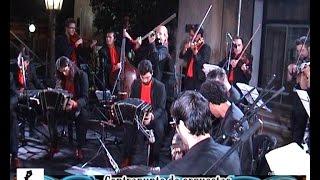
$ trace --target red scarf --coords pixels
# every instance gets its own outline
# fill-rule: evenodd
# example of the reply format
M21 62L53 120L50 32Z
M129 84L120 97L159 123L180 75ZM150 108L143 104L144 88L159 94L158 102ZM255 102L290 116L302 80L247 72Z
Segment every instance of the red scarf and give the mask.
M190 78L193 78L194 74L194 67L195 59L193 53L192 56L189 60L189 62L187 68L186 76ZM199 51L203 45L203 43L197 48L198 50Z
M70 36L70 42L73 47L73 49L70 56L71 61L75 63L76 65L77 63L77 59L76 48L75 44L78 39L79 39L78 36L74 35L72 36Z
M25 85L24 78L23 77L23 73L21 69L18 69L17 76L18 74L18 82L19 88L23 88Z
M70 93L74 95L75 91L75 87L73 81L69 80L65 80L65 89Z
M116 65L120 62L118 53L115 47L115 46L111 47L109 49L110 58L111 60L112 70L110 71L114 72L116 68Z
M152 81L148 84L141 83L141 88L140 99L150 104L151 104L151 93Z

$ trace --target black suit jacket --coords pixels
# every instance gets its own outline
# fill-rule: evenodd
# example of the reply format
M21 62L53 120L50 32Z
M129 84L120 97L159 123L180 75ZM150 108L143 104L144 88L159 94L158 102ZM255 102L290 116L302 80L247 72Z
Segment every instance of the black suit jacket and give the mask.
M203 64L204 64L209 62L211 55L211 49L209 45L205 44L203 44L203 45L195 56L190 48L184 53L186 54L182 54L182 51L180 52L179 57L180 58L187 62L188 65L192 56L194 56L195 61L195 65L193 71L194 72L197 79L203 81L205 80L205 75L203 71L202 72ZM184 70L184 74L186 74L186 67Z
M74 85L75 91L74 95L72 99L76 100L78 104L77 109L77 111L80 110L86 106L88 102L88 93L89 87L88 78L87 74L83 71L82 70L78 70L75 72L74 79ZM64 79L57 81L56 88L60 88L65 89L64 83Z
M152 85L151 89L152 93L151 98L151 103L155 120L161 120L163 123L163 125L167 125L167 114L165 109L166 103L166 94L165 87L163 83L154 78L152 78ZM133 83L131 87L131 92L130 97L133 98L141 98L141 83L142 83L140 79L136 79Z
M244 64L241 60L239 61L234 69L234 81L232 84L238 83L238 82L242 83L249 84L250 78L251 80L252 66L253 56L247 53L246 53L242 56L245 56L248 61L249 62L245 64L249 67L248 68L246 71L241 70L241 66ZM231 63L229 66L229 72L227 72L227 65L225 65L227 58L225 58L217 65L221 67L222 67L226 70L228 77L231 69ZM233 59L233 57L230 58Z
M55 44L55 59L57 59L62 56L65 56L69 58L70 59L72 51L75 49L76 52L77 56L77 66L81 66L79 65L85 63L83 58L80 52L80 46L78 46L78 49L71 45L66 35L64 34L61 35L57 36Z
M171 174L180 175L202 175L207 169L227 152L231 148L217 143L210 137L201 141L195 145L190 149L188 151L181 159L173 161L164 167L160 169L160 174L167 175ZM228 175L232 174L237 175L241 174L241 167L238 153L235 151L216 169L212 169L205 175Z
M101 49L100 49L98 53L99 53L99 60L100 58L99 67L100 65L99 72L99 73L101 77L104 71L104 77L106 78L105 81L107 86L110 82L109 83L109 78L112 66L111 64L111 60L110 56L109 49L106 45L103 45ZM119 56L119 58L121 58L120 55L121 50L120 47L116 46L115 45L118 54Z

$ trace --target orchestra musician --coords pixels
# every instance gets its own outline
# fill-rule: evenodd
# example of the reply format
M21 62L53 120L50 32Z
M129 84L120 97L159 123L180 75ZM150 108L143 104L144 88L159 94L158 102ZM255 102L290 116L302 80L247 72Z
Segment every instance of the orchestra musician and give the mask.
M83 158L82 146L85 145L86 138L88 114L86 108L88 101L88 77L86 73L78 68L69 58L63 56L58 58L56 62L57 76L56 88L62 89L66 90L73 95L72 99L68 101L66 109L67 113L67 116L65 120L70 121L75 121L76 132L76 136L77 144L75 154L77 160L82 160ZM49 155L52 157L58 151L57 146L57 136L56 121L54 118L54 122L50 122L54 132L53 134L54 138L54 142L50 149ZM70 137L70 131L69 134Z
M18 143L19 145L18 138L18 124L16 111L17 107L18 99L18 95L16 87L14 80L13 74L10 71L10 151L11 157L10 161L11 169L19 168L21 165L20 159L18 157Z
M210 71L207 75L206 80L217 81L218 81L224 84L226 88L228 93L227 94L228 100L233 103L237 103L240 101L240 97L241 97L240 93L234 86L229 83L225 70L221 68L214 68L214 69Z
M231 146L237 141L238 141L240 136L249 129L249 125L247 120L241 123L241 130L235 129L234 125L241 122L244 115L240 109L232 102L229 101L227 97L227 90L223 83L216 81L211 81L207 80L201 85L200 92L209 102L209 109L213 116L213 127L211 131L211 135L216 142L230 146ZM250 149L252 142L251 137L249 140L242 144L238 151L240 156L242 171L242 173L247 174L253 173L249 171L251 171L252 150Z
M120 59L120 47L118 47L115 43L116 39L116 35L114 31L110 30L106 32L105 37L105 43L99 51L100 67L99 73L98 77L103 80L103 78L107 89L112 89L114 85L113 82L109 82L110 78L108 77L112 76L116 77L118 71L121 66ZM98 89L102 89L104 88L100 88Z
M232 47L231 58L230 63L228 68L228 57L221 61L218 65L226 70L228 77L229 82L232 84L239 83L237 82L248 84L251 78L252 68L252 63L253 59L252 55L246 52L243 52L244 51L244 47L243 40L241 37L237 36L233 38ZM243 54L241 57L242 52Z
M189 41L185 42L185 43L180 52L179 57L180 58L184 60L187 64L186 68L184 69L184 73L186 77L184 78L182 86L183 86L182 90L198 90L200 87L201 83L205 81L205 75L202 70L202 67L204 63L208 63L210 59L211 53L211 47L207 44L205 43L204 38L204 31L202 27L200 29L197 35L196 34L195 42L191 42L199 25L191 25L193 26L188 26L187 25L186 30L189 35Z
M14 78L17 85L17 88L20 93L23 94L24 90L28 90L43 89L45 88L43 84L39 79L37 75L35 66L30 62L32 62L31 57L27 50L26 50L24 46L18 57L18 59L16 73L14 73ZM18 112L21 116L25 117L28 122L29 126L29 136L31 137L36 135L35 131L34 133L36 118L36 113L34 110L26 109L26 111L19 109ZM20 128L21 140L24 144L25 141L25 126L26 122L22 120ZM26 104L24 105L31 103L29 100L27 96L20 96L19 99L19 103ZM25 71L23 74L23 70Z
M79 67L81 66L79 65L84 63L84 60L81 54L80 52L79 54L80 45L83 44L83 39L77 34L76 29L76 21L72 18L68 18L65 22L65 33L61 35L57 36L55 46L55 55L56 59L62 56L66 56L67 57L74 63Z
M302 104L300 99L294 89L305 90L310 95L310 65L303 65L310 62L310 43L306 36L302 36L296 40L295 45L296 52L297 58L299 57L297 64L292 64L288 65L287 81L289 81L294 84L293 90L290 94L292 101L293 107L291 116L291 129L292 137L293 141L300 145L303 141L305 130L307 125L308 115L305 110Z
M164 132L166 131L168 125L167 114L165 109L166 103L166 93L164 84L152 76L153 74L152 63L148 60L142 60L138 65L138 69L140 74L140 78L135 80L132 85L131 92L131 98L139 98L144 101L152 105L152 112L147 115L143 122L147 129L153 129L154 133L155 141L151 146L151 150L150 154L149 163L150 166L159 166L159 155L164 136ZM146 165L147 160L146 153L147 149L145 145L145 141L144 136L139 130L137 133L135 147L132 158L132 164L137 165Z
M182 175L200 175L206 172L210 166L225 154L231 147L219 144L210 136L210 132L212 125L212 121L210 117L209 104L207 100L198 92L192 91L186 91L171 105L171 115L175 123L175 127L176 131L181 138L183 142L187 145L189 149L183 157L177 160L172 161L164 167L160 169L160 174L169 175L169 174ZM212 169L205 175L216 175L241 174L241 167L238 154L235 150L217 169Z

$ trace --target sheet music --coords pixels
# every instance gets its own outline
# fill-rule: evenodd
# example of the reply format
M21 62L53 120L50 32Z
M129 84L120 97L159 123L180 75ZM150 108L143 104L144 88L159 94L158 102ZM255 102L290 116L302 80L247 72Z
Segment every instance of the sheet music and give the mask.
M239 88L241 91L243 95L247 95L245 97L247 101L251 104L253 104L256 99L258 98L259 94L256 88L255 88L246 84L242 83L236 83L236 84ZM259 107L264 103L261 99L255 104ZM272 112L265 104L262 108L270 112ZM254 89L249 95L248 92L253 89L254 88Z
M303 106L305 109L309 117L310 117L310 101L308 93L304 90L296 90L297 93L303 105Z
M267 153L265 156L271 171L273 171L274 175L306 175L308 180L309 178L310 180L310 155L303 150L297 143L291 143L291 144L275 149Z
M219 66L211 64L203 64L202 72L203 71L205 73L206 77L208 73L214 69L221 68Z
M103 94L104 95L103 91L97 90L95 91L96 97L99 98L97 99L101 101L104 100ZM104 90L107 99L109 99L111 97L111 93L110 90L106 90L105 92Z

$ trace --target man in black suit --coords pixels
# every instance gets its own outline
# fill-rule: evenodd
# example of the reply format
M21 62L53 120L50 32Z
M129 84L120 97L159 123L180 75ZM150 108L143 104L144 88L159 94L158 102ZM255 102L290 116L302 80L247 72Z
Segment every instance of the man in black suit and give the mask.
M142 122L148 130L152 129L154 131L155 141L151 146L152 146L151 150L150 163L149 165L158 166L160 149L162 144L165 130L168 124L167 119L167 114L165 109L166 103L166 93L164 84L158 80L152 77L153 73L151 61L147 60L143 60L138 64L138 69L140 74L140 78L135 80L132 85L130 98L138 98L152 105L152 112L148 114L146 118ZM148 159L146 155L147 149L144 136L141 131L137 131L136 146L134 150L134 154L132 158L132 164L146 164Z
M217 169L209 169L211 165L223 156L230 148L230 147L219 144L214 141L210 135L210 131L212 126L212 121L210 117L209 103L200 93L193 91L186 91L174 102L171 108L171 114L173 118L177 133L182 139L183 143L187 145L189 149L185 155L180 159L171 162L160 170L160 174L169 175L169 174L182 175L216 175L241 174L241 169L239 157L236 151L231 154Z
M78 68L69 58L63 56L58 58L56 62L57 75L58 79L56 83L56 88L60 88L66 90L73 95L72 99L68 101L66 108L67 114L67 120L74 120L75 122L77 143L76 151L75 153L76 159L81 160L83 159L82 147L85 143L86 138L88 114L86 108L88 101L88 77L86 73ZM51 125L53 128L54 133L53 134L54 141L53 145L50 149L50 155L53 156L57 151L57 144L56 140L57 136L56 121L53 121ZM72 129L69 127L68 131Z
M190 42L195 34L196 30L198 29L198 25L194 25L190 27L192 28L188 28L187 31L189 34L190 40L184 44L184 45L180 52L179 57L180 58L184 60L187 64L187 66L184 71L185 76L186 76L183 81L183 90L198 90L200 87L201 83L205 81L205 75L202 70L203 64L209 62L211 54L211 49L209 45L204 42L204 31L201 27L197 36L196 34L195 42Z
M100 59L98 76L102 82L102 84L98 82L99 86L98 85L99 89L103 89L103 83L105 83L105 87L108 89L112 89L114 85L115 81L115 77L116 78L121 65L120 60L120 47L116 45L116 38L114 30L110 30L106 32L105 41L104 45L102 47L99 51L99 59ZM113 78L109 79L111 75Z

